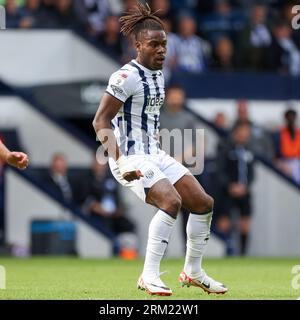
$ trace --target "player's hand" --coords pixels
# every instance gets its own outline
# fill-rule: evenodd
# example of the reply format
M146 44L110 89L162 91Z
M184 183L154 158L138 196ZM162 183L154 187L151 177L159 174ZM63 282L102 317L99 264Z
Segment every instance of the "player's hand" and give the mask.
M144 176L143 175L140 170L136 169L127 157L123 155L121 155L116 162L119 168L121 174L124 179L129 182L137 179L137 180L141 179L139 178Z
M28 167L29 161L27 154L20 152L12 151L14 152L9 152L6 159L6 162L10 165L22 170L26 169Z
M143 178L143 175L140 170L134 170L136 171L127 172L122 175L125 180L129 182L137 179L138 181L142 176Z

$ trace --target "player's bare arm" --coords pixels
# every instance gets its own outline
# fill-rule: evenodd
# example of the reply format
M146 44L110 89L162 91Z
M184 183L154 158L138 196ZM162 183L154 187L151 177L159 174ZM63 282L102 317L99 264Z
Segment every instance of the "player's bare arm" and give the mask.
M12 166L22 170L26 169L28 167L29 161L27 154L26 154L22 152L14 151L10 151L1 141L0 143L0 159L4 162Z
M115 98L109 94L105 93L101 101L93 122L93 126L99 139L103 146L107 151L110 157L112 157L118 164L123 177L125 180L130 181L138 179L143 176L140 170L135 170L126 159L125 155L122 155L120 149L117 144L115 136L111 127L111 120L115 117L119 110L123 106L123 102Z

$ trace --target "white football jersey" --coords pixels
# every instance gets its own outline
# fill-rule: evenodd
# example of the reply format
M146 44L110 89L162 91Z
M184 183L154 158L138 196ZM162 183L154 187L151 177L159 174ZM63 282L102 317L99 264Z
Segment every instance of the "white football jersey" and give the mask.
M160 109L163 105L165 96L164 81L164 77L161 70L154 71L146 68L138 63L136 60L133 60L111 75L106 91L108 93L124 103L115 117L112 121L112 127L119 147L123 155L156 154L160 151L159 134L159 121Z

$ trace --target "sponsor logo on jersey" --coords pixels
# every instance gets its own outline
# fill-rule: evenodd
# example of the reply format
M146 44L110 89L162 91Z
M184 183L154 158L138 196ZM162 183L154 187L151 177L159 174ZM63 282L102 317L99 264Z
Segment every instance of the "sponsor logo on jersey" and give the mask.
M164 98L162 97L157 97L153 95L148 95L147 98L145 113L148 114L155 114L159 115L160 108L161 108L164 102Z
M118 92L118 94L123 94L123 90L120 88L114 85L111 85L111 89L113 90L115 96Z

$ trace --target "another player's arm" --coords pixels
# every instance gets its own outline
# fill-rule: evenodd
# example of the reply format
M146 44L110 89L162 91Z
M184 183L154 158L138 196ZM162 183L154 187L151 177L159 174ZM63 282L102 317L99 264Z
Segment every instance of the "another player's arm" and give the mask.
M28 155L22 152L10 151L1 141L0 143L0 160L10 165L22 170L26 169L29 163Z
M114 97L107 93L105 93L101 101L93 122L93 126L97 135L103 146L107 151L110 157L114 159L118 165L122 175L125 180L130 181L138 179L143 176L140 170L135 169L121 152L119 148L111 126L111 121L116 115L123 104L123 102Z

